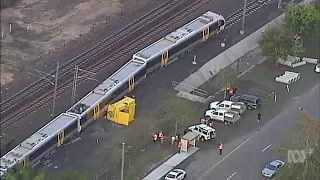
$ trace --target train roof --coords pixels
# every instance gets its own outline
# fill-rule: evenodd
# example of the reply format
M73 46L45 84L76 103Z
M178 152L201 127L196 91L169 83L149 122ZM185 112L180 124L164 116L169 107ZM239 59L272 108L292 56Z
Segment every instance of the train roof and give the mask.
M117 71L88 94L67 111L78 115L81 115L85 114L92 109L104 99L117 89L132 76L137 73L140 69L145 67L146 62L138 59L131 59L130 61L123 66Z
M16 163L20 161L40 147L45 142L68 126L78 118L75 116L70 115L66 113L62 113L35 133L25 140L6 154L0 158L0 166L1 164L0 170L4 171L9 168L13 167Z
M210 25L216 22L220 19L223 18L221 15L209 11L204 14L185 25L174 31L163 38L162 38L156 42L145 48L135 54L134 53L134 57L138 57L144 59L151 59L155 56L160 54L165 50L170 48L183 41L187 39L197 32L202 31L205 27Z

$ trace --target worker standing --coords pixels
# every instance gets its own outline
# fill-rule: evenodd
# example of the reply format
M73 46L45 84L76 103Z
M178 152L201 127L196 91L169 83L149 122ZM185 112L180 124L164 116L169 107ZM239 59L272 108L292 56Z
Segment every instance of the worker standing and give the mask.
M158 139L158 134L156 133L153 134L153 139L154 143L156 143Z
M159 136L158 136L160 140L161 144L163 144L164 139L164 135L162 131L160 131L159 134Z
M261 116L263 116L259 113L258 112L257 119L257 120L259 124L261 120Z
M176 137L174 136L172 136L171 139L171 143L172 147L175 145L176 141Z
M209 121L209 126L212 127L213 127L213 121Z
M201 124L205 124L206 120L205 118L201 118L200 121Z
M181 144L181 142L178 142L178 153L182 152L181 151L182 142Z
M180 134L178 134L180 133L176 134L175 141L176 139L176 144L178 145L180 141Z
M223 148L224 148L222 143L220 143L219 146L219 154L222 155Z

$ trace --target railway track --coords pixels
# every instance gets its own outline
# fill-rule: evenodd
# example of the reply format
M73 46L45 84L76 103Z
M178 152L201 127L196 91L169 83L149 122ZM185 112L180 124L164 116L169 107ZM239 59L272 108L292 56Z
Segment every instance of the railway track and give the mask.
M213 0L175 0L171 1L167 1L159 7L151 11L141 18L122 29L118 31L115 35L105 39L83 53L71 60L60 68L59 82L64 82L58 86L57 94L58 96L69 90L72 86L73 74L73 69L75 65L79 65L80 68L99 73L100 72L111 66L124 56L135 53L142 46L140 45L150 44L157 38L162 38L158 36L163 31L173 25L178 23L185 17L193 12L200 7ZM53 88L47 81L38 80L13 97L1 103L1 131L7 129L24 117L45 105L52 100ZM262 7L273 1L271 0L253 0L247 4L247 8L246 17ZM226 17L226 29L230 27L242 19L243 8L241 8ZM83 79L79 79L78 85L86 81ZM164 23L161 19L168 19ZM31 99L35 97L39 97L33 100ZM55 73L53 70L51 74Z
M162 32L174 25L179 23L184 18L200 7L213 0L173 0L166 2L158 8L148 13L149 15L139 21L133 22L130 27L125 28L111 37L99 43L84 53L78 56L68 63L60 68L59 75L59 82L64 82L58 86L57 94L59 95L69 90L72 85L74 65L77 65L81 68L98 73L114 64L125 55L135 53L142 44L151 43ZM6 129L21 119L44 105L52 99L53 89L51 85L47 81L40 79L14 96L1 103L1 131ZM82 83L86 80L79 79L78 83ZM51 74L55 74L54 70ZM168 20L163 22L163 19Z

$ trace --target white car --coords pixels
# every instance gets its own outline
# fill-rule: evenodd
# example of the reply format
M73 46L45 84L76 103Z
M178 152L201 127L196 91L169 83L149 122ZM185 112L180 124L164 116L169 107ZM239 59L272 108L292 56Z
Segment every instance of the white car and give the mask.
M273 178L278 170L282 167L283 167L285 163L283 161L279 160L275 160L271 162L267 165L265 167L262 171L262 175L265 177L269 178Z
M317 64L315 68L315 72L320 73L320 63L318 64Z
M182 180L186 178L186 171L185 171L181 169L175 169L171 171L166 175L165 180Z

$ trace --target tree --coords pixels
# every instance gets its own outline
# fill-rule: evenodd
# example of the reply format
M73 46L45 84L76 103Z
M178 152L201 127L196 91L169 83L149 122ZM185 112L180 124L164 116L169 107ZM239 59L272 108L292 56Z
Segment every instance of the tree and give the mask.
M228 84L229 84L233 87L234 87L237 76L237 75L233 68L229 67L227 67L223 69L220 69L216 76L216 81L219 86L224 87Z
M305 163L301 163L289 164L280 170L275 179L288 180L295 180L295 179L299 180L320 179L320 151L319 140L320 140L319 136L320 128L319 123L313 119L308 114L304 113L300 118L293 131L294 132L298 132L293 135L297 138L290 140L287 144L283 144L276 148L277 151L283 153L287 155L288 150L297 149L313 149L313 153L309 156L307 156Z
M194 117L194 111L190 103L185 100L178 98L171 98L168 103L168 117L170 121L170 125L173 129L175 134L179 131L180 128L184 125L190 120Z
M8 172L5 173L5 179L8 180L45 180L45 174L43 173L36 174L32 169L32 164L29 162L25 162L25 166L22 166L22 164L18 164L15 169L9 169Z
M86 180L88 179L85 173L77 171L69 171L57 173L50 174L45 171L44 169L37 173L32 169L32 163L27 161L23 167L22 164L17 165L16 168L9 169L5 174L5 179L8 180L58 180L56 179L63 180L75 180L73 179L82 180Z
M319 35L320 21L320 12L318 8L317 10L317 3L315 4L295 4L288 6L285 10L285 15L284 24L287 29L294 33L298 33L301 35Z
M292 32L288 31L283 27L282 26L280 27L274 27L267 30L262 34L262 37L258 42L262 50L262 54L267 57L273 59L277 61L279 58L283 60L286 60L289 55L296 56L300 56L304 51L302 38L295 40L293 39L294 35Z

